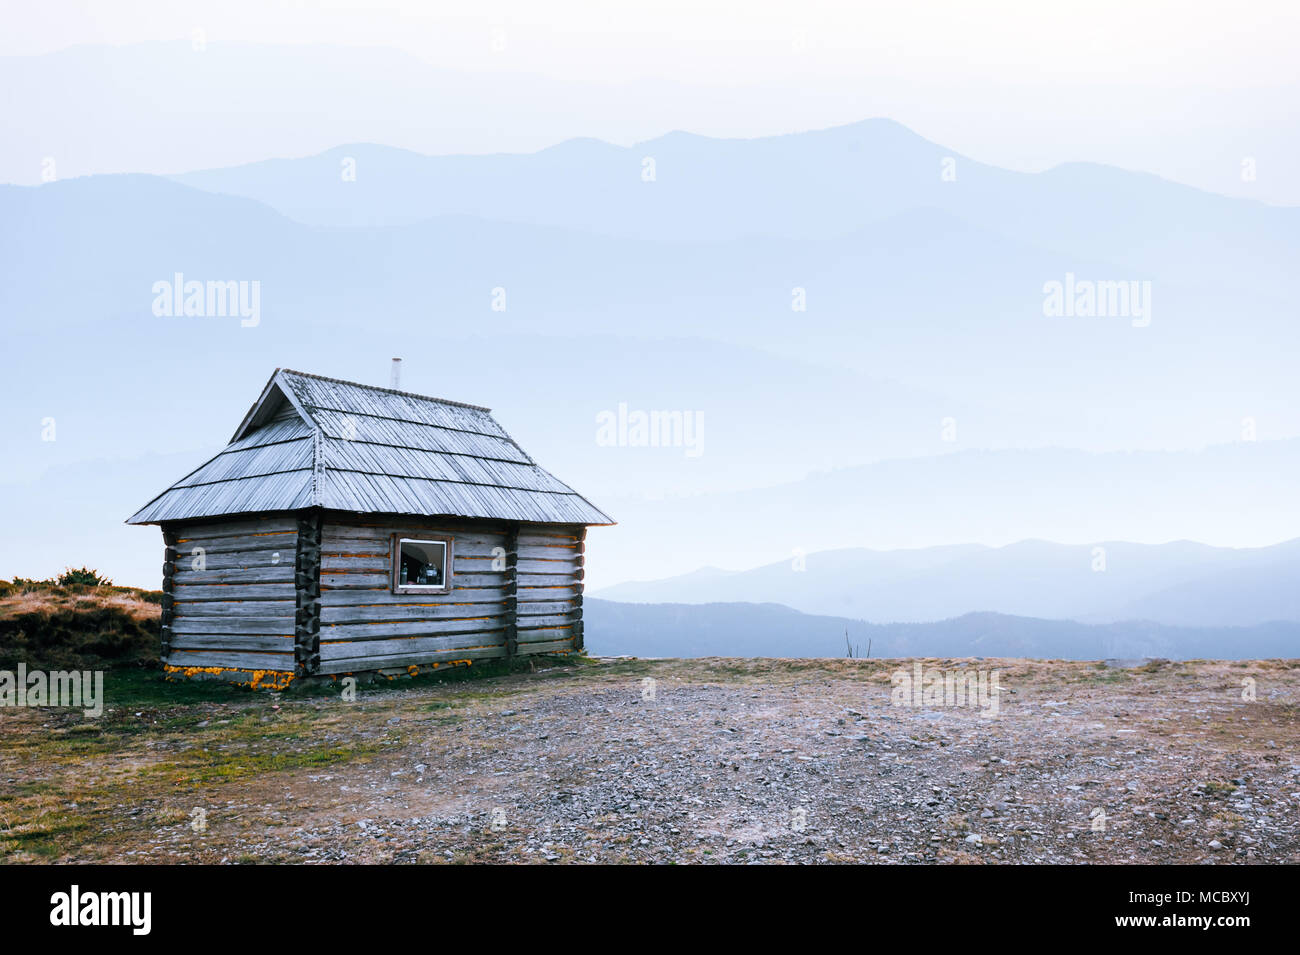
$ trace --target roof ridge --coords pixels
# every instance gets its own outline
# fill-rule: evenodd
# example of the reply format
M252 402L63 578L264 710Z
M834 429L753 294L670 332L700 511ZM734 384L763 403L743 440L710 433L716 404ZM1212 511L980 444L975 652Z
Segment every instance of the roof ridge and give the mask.
M438 403L475 410L490 414L492 410L487 407L418 393L375 386L363 383L303 372L287 368L281 368L276 371L302 377L342 384L374 391L431 401Z

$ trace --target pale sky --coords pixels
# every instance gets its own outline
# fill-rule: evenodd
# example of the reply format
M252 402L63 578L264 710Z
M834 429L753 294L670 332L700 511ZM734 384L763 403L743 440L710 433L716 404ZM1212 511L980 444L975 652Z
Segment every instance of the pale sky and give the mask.
M337 0L330 2L243 0L44 0L34 4L9 3L0 40L0 56L44 55L74 45L189 40L197 29L209 43L334 44L398 48L445 70L547 78L610 90L656 83L650 97L631 97L617 124L605 115L554 130L554 141L580 134L626 143L678 129L722 137L779 134L886 115L963 154L1010 168L1035 171L1068 161L1095 161L1148 171L1215 191L1300 204L1300 87L1295 50L1300 49L1300 5L1293 2L1135 0L937 0L872 2L860 0L611 2L607 0ZM519 142L469 137L446 151L515 150ZM1257 159L1258 179L1244 184L1238 170L1245 156Z
M1179 2L995 0L900 3L835 0L619 3L606 0L462 0L458 2L199 0L187 3L170 0L48 0L10 7L0 39L0 55L31 55L84 43L126 43L187 38L197 28L214 41L392 45L456 69L510 68L568 78L600 78L614 82L655 75L685 82L750 84L809 73L850 78L888 74L937 85L977 75L1017 83L1036 77L1082 85L1120 80L1162 88L1188 84L1240 89L1294 83L1300 5L1288 2Z

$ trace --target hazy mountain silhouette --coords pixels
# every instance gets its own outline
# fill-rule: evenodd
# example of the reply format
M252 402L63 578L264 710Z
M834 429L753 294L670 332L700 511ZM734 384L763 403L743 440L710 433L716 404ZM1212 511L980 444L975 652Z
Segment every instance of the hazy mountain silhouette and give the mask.
M970 546L888 551L849 549L808 554L799 562L788 560L739 573L699 572L662 580L623 584L594 591L597 597L627 602L700 604L737 601L782 604L805 613L852 616L879 623L938 621L977 612L1090 622L1140 620L1179 625L1247 626L1281 620L1300 621L1300 589L1286 583L1300 576L1300 539L1256 549L1216 548L1185 541L1153 546L1110 541L1077 547L1032 540L997 548Z
M1151 176L1093 164L1066 164L1040 174L1012 172L965 158L889 119L871 119L840 127L781 136L728 140L677 132L627 147L576 139L528 155L428 156L366 143L339 146L316 156L182 174L178 180L213 191L255 198L302 222L324 225L393 225L449 214L560 227L635 238L714 240L761 236L810 239L838 238L915 209L936 209L1019 242L1143 272L1142 278L1189 282L1204 276L1198 265L1213 257L1219 274L1273 284L1300 240L1300 210L1217 196ZM356 181L344 180L344 162L352 163Z
M636 539L611 533L602 545L631 579L657 580L689 553L714 566L752 567L779 562L789 571L796 556L860 546L891 550L932 546L954 541L1012 542L1028 538L1067 542L1184 540L1193 524L1195 536L1211 540L1232 540L1256 546L1300 536L1300 519L1291 502L1300 471L1300 440L1221 445L1198 452L1117 452L1097 454L1059 449L968 451L932 457L891 460L815 474L795 482L763 488L653 500L614 496L604 502L623 524L638 527ZM845 603L812 605L823 611L851 612L854 589L843 579L844 588L830 592ZM1090 571L1087 554L1071 563L1086 575L1086 587L1109 586ZM743 599L771 600L776 596L749 592ZM1107 581L1123 568L1110 558ZM966 612L970 605L950 608L952 613Z
M1042 285L1072 269L1087 275L1125 277L1122 267L1027 245L941 212L919 208L834 240L740 239L712 242L615 239L568 230L452 217L384 229L302 227L254 201L209 194L152 177L122 176L60 182L37 188L0 187L0 252L16 342L42 354L55 342L72 364L83 347L90 360L128 369L149 348L155 358L201 354L236 360L263 347L341 374L373 343L376 366L396 350L435 354L469 335L489 340L468 354L526 335L705 338L774 353L779 361L746 390L758 396L780 393L800 424L785 433L817 432L821 453L810 467L974 447L1059 445L1091 448L1192 447L1239 438L1247 415L1257 422L1261 438L1293 435L1296 386L1286 346L1300 344L1288 301L1215 262L1198 261L1195 284L1157 283L1153 324L1136 329L1125 319L1048 319L1043 314ZM190 278L259 281L263 290L262 324L250 332L229 321L158 319L150 313L152 284L179 272ZM694 387L681 388L668 363L636 368L637 344L628 343L618 376L641 375L664 407L708 409L715 396L739 394L737 387L710 389L711 373L694 374ZM781 359L847 370L906 390L806 388L807 373L779 368ZM598 368L603 358L577 343L565 349L568 365ZM504 408L517 382L507 375L492 383L493 405ZM793 289L806 290L808 312L791 311ZM598 411L628 399L615 392L598 397ZM497 287L509 296L506 312L490 308ZM719 426L740 415L720 406L711 419ZM940 440L945 417L956 421L954 442ZM1270 285L1292 281L1293 269L1278 269ZM675 348L689 363L694 345Z
M488 405L543 464L606 507L622 523L591 539L590 581L664 577L706 564L739 568L842 547L900 548L969 541L1211 540L1263 544L1300 535L1293 499L1300 466L1296 435L1295 211L1211 196L1145 176L1087 166L1028 177L958 160L956 183L938 178L944 150L887 121L755 142L666 136L655 145L656 182L640 180L642 152L581 141L531 155L437 159L402 154L409 171L373 176L388 151L360 155L356 183L338 180L334 158L192 175L205 189L153 176L103 176L0 190L0 278L6 290L7 348L0 359L9 416L0 442L9 463L5 518L32 531L8 572L31 575L86 561L139 584L156 575L156 540L97 536L91 552L72 554L65 540L87 540L86 521L105 519L76 495L93 475L96 499L121 501L124 515L176 476L143 487L133 461L161 452L196 463L222 444L275 364L383 384L390 356L406 357L405 388ZM1152 279L1153 322L1044 316L1043 284L1071 273L1099 279ZM152 285L174 277L260 282L261 319L155 317ZM702 414L702 451L598 443L597 416L623 407ZM386 223L398 213L473 212L376 226L302 224L257 199L205 190L258 187L284 211ZM1136 602L1190 582L1180 577L1116 595L1113 612L1159 616ZM1229 621L1250 601L1223 592ZM58 440L41 441L44 419L58 421ZM1244 442L1246 418L1261 440ZM802 289L808 310L791 308Z
M969 614L955 619L926 623L878 625L846 618L808 615L774 604L628 604L591 598L583 603L589 650L598 654L679 657L714 656L845 657L847 639L859 653L877 658L927 656L950 657L1010 657L1091 660L1161 657L1169 659L1223 658L1221 659L1292 658L1300 639L1300 623L1288 622L1245 627L1174 627L1136 621L1098 625L991 614Z

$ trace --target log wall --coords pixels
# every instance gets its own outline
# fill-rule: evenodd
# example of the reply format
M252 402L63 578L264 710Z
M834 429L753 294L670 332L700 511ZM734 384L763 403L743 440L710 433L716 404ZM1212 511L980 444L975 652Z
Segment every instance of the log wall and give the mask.
M518 540L517 583L518 611L518 652L522 654L550 652L582 648L582 610L584 527L533 526L520 529Z
M302 677L582 649L583 526L529 525L430 518L386 518L307 512L297 515L167 526L165 586L170 585L170 620L165 620L163 662L171 666L293 672ZM391 587L392 535L415 538L444 536L452 538L451 588L447 593L392 594Z
M580 615L582 557L579 549L583 528L519 526L502 523L425 519L327 518L322 529L320 594L321 614L319 640L322 675L470 659L487 659L574 649ZM448 536L452 538L451 590L447 593L397 594L391 592L391 543L394 533L404 537Z
M298 520L293 516L169 526L164 533L175 536L168 549L171 577L172 611L163 662L171 666L255 670L294 671L297 598L295 580L298 540Z

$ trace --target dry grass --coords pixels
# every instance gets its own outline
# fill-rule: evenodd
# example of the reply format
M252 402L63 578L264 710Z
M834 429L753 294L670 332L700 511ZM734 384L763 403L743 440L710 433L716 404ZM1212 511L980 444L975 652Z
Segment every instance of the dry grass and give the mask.
M0 581L0 667L12 669L20 662L33 669L102 669L124 666L156 667L161 593L108 585L59 585L44 583Z

